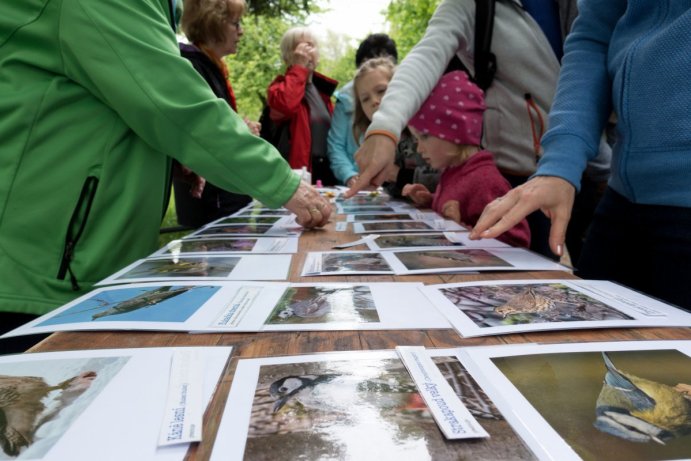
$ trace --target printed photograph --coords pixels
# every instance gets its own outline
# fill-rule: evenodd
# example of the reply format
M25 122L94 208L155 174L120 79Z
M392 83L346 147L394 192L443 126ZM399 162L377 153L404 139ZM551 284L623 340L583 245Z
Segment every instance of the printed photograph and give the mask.
M401 213L397 214L364 214L354 215L353 219L357 222L362 221L384 221L388 220L397 221L413 220L410 214L406 213Z
M349 214L372 213L389 213L396 212L396 210L389 206L382 206L360 205L349 205L343 204L342 209L344 214Z
M561 437L586 461L608 461L616 459L631 461L674 460L691 458L691 358L676 350L647 350L643 351L622 351L542 354L507 357L496 357L491 360Z
M222 288L219 286L158 286L152 287L127 288L103 291L36 325L42 326L105 321L173 322L184 322Z
M233 216L225 218L216 222L215 221L215 225L236 224L274 224L282 218L282 216L259 216L245 215L243 216Z
M167 249L166 254L196 253L232 252L251 252L257 242L257 238L243 238L241 239L230 239L180 240Z
M292 287L288 288L268 317L266 323L275 325L296 324L331 323L362 323L379 322L380 320L369 286L353 286L349 287L335 286L315 286L313 287Z
M499 460L530 460L535 459L474 381L455 358L440 358L435 361L456 392L460 394L480 423L491 435L490 439L446 442L405 367L399 359L317 362L262 366L254 398L247 443L244 455L245 460L274 460L278 449L283 459L421 459L448 460L471 459L480 461Z
M187 257L183 259L174 259L146 260L132 269L128 272L120 276L119 279L130 279L160 277L226 277L237 265L241 258L236 256L230 256L226 257L216 257L212 258L198 257Z
M357 195L353 197L346 199L341 198L341 196L335 200L340 203L344 206L361 205L382 205L388 203L392 199L387 195L383 195L376 194L372 195Z
M264 234L271 229L274 225L262 224L230 224L226 225L206 228L195 234L195 236L206 235L221 235L244 234Z
M271 217L280 216L278 217L288 216L292 214L292 212L286 209L274 209L260 208L256 208L250 211L244 211L233 216L236 217Z
M104 357L98 358L42 360L0 364L0 459L16 460L29 459L39 459L45 456L127 362L128 357Z
M506 284L458 287L439 289L440 292L479 327L486 327L555 322L629 320L633 318L581 292L560 283L549 284L511 285Z
M330 253L322 255L322 272L327 273L350 272L389 272L392 270L383 257L377 253L355 253L347 254Z
M366 222L362 223L363 229L368 232L385 231L394 231L401 230L399 231L420 230L434 230L434 228L425 222L419 221L396 221L392 222L376 222L372 223Z
M462 250L438 251L423 251L395 252L394 254L408 270L441 269L484 267L514 267L506 261L484 250L478 249L464 249Z
M463 246L463 243L455 243L450 241L442 234L421 234L417 235L384 235L376 238L375 241L377 245L381 248L412 247L432 247L455 246Z

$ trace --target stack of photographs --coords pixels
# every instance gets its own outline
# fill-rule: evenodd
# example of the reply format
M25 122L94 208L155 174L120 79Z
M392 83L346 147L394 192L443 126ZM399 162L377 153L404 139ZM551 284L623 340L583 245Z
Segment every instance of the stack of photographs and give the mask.
M414 381L394 351L350 352L240 360L212 453L211 460L274 460L279 446L283 457L305 459L392 459L555 460L675 460L691 458L691 341L654 342L578 343L563 345L518 345L426 350L426 360L432 360L460 401L491 437L450 441L443 437L418 391L420 384Z
M144 283L100 288L7 333L3 337L64 331L113 330L141 330L211 332L305 331L435 329L451 328L450 324L425 296L420 283L361 283L357 284L335 283L300 284L247 282L207 282L203 284L188 282L177 282L173 284Z

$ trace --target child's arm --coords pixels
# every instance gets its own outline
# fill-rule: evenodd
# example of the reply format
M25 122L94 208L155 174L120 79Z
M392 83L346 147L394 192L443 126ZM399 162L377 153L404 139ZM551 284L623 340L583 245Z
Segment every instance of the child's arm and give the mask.
M403 187L402 196L410 198L417 207L427 207L431 206L433 199L433 195L424 185L420 184L408 184Z

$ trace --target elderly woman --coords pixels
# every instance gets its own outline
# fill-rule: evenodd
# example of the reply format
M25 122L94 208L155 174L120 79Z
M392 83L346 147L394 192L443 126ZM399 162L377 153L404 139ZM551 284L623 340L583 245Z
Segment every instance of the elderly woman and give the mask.
M228 77L228 69L223 57L237 52L237 45L243 34L241 19L246 7L245 0L185 0L181 28L192 44L180 43L181 55L188 59L205 80L216 96L226 101L236 113L237 107L234 93ZM199 227L209 222L233 213L250 202L250 196L231 193L206 182L202 192L180 177L173 180L177 215L179 224L191 227ZM244 120L254 135L259 134L259 123ZM185 174L189 172L183 167Z
M286 67L285 73L275 78L268 88L267 103L270 109L271 122L278 125L287 124L290 136L289 144L282 153L286 156L292 168L297 169L305 168L311 172L313 181L320 181L326 185L334 185L336 181L331 170L327 154L327 137L330 126L333 105L330 99L337 85L336 81L316 72L319 61L319 53L316 39L309 29L298 27L287 31L281 39L281 55Z

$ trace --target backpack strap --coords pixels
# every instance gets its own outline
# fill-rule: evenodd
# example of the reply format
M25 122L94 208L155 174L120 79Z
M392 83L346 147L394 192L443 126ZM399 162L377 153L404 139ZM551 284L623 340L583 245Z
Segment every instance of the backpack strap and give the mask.
M491 51L491 43L492 39L495 9L495 0L475 0L476 6L475 28L474 59L475 74L474 77L475 83L485 92L491 85L497 69L496 57Z

